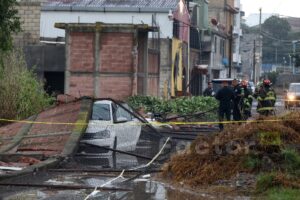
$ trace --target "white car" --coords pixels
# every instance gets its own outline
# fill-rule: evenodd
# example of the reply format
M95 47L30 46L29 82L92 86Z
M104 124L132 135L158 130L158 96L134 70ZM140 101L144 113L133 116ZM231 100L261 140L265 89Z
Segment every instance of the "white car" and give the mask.
M83 136L81 143L91 144L102 147L106 147L111 149L115 149L123 151L134 151L135 149L141 133L141 125L136 118L135 118L128 112L118 104L110 100L96 100L93 104L92 114L87 127L86 132ZM129 106L126 104L120 104L123 106L130 110ZM111 154L113 152L108 150L107 154Z

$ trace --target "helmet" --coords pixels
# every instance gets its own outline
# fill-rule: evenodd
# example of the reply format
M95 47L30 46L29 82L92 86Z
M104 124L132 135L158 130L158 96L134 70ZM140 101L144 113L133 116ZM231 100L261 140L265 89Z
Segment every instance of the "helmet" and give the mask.
M264 85L270 85L271 83L269 79L265 79L263 82Z

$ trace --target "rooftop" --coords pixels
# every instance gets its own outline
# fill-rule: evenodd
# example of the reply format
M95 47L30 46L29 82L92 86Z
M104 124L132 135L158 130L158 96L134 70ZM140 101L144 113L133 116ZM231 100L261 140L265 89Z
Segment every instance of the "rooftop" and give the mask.
M125 11L132 12L154 12L152 11L161 12L165 12L171 9L175 9L179 1L175 0L49 0L42 5L42 10L47 11L54 11L52 10L61 11L104 11L102 12L109 11L113 11L117 12L120 11L127 12Z

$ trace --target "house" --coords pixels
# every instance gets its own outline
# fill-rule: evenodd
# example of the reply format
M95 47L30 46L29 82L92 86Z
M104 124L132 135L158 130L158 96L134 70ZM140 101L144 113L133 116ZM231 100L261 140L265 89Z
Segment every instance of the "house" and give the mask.
M235 39L234 33L237 32L236 36L241 37L241 31L239 26L234 27L234 21L235 15L240 14L239 7L238 0L234 1L235 0L209 0L209 6L208 13L210 21L210 28L205 33L203 39L203 55L205 63L209 65L208 72L210 79L217 78L222 78L233 77L237 75L236 70L240 67L239 50L238 43ZM233 65L235 61L236 65Z
M55 40L66 37L64 31L53 27L56 22L67 23L94 23L98 21L105 23L132 24L145 24L153 27L157 27L159 31L149 34L148 47L153 51L159 52L159 89L158 95L167 97L172 96L182 95L190 90L191 86L190 82L193 77L191 74L195 66L200 65L200 42L201 30L196 26L200 23L202 14L199 2L208 2L205 0L199 0L192 2L181 0L159 0L155 1L145 0L119 1L113 1L107 0L99 1L93 0L89 1L79 0L71 0L67 1L61 0L49 0L42 6L41 15L41 31L40 35L42 40ZM206 81L205 72L200 74L201 81L196 84L200 84L200 90L204 87L202 83ZM190 22L190 11L196 20L193 25Z
M148 49L148 32L158 31L155 27L151 27L145 24L112 24L98 22L94 23L56 23L54 27L65 30L66 34L66 60L65 83L65 93L76 97L87 96L91 96L97 98L112 98L120 100L126 100L129 96L136 95L150 95L157 96L158 92L159 74L159 57L157 52Z

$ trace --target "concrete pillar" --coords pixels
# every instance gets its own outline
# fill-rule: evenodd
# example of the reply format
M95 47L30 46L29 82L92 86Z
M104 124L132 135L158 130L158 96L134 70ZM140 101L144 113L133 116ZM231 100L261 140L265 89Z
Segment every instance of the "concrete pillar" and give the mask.
M133 66L133 70L132 83L132 96L137 95L137 80L138 74L137 76L138 70L138 30L135 30L133 33L133 42L132 57L133 63L132 61Z
M100 97L100 90L101 92L100 83L100 62L100 46L101 24L96 24L95 37L94 44L95 42L94 51L94 59L95 57L94 64L94 97Z
M70 32L66 27L65 36L65 54L66 62L65 79L65 84L64 89L65 87L64 91L65 89L64 93L67 94L69 93L70 79L69 81L70 77L70 57L71 59L70 52L70 47L71 41L70 36Z

